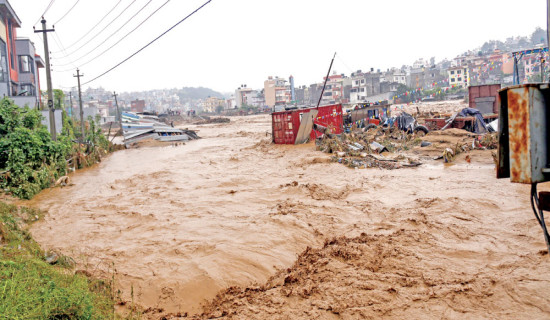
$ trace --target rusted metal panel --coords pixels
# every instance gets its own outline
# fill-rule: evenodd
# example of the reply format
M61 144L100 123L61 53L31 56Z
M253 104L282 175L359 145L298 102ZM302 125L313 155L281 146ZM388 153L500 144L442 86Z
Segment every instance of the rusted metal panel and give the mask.
M314 119L313 119L315 124L320 125L329 129L330 133L335 134L341 134L343 131L343 113L341 104L332 105L324 106L318 108L318 113ZM322 134L322 133L315 130L311 130L310 139L314 140Z
M547 102L545 96L548 96L548 85L528 84L525 85L515 86L505 89L508 109L508 125L510 172L510 177L512 182L523 183L533 183L546 181L543 170L548 164L547 107Z
M294 143L299 126L299 115L294 113L290 111L285 111L281 112L277 112L272 114L272 124L273 142L277 144L294 144Z
M468 88L469 102L469 107L474 108L479 110L483 113L494 113L498 114L499 110L498 105L498 98L499 94L498 93L501 88L501 84L492 84L490 85L471 86ZM495 99L493 103L492 107L482 111L480 107L477 105L478 101L483 101L478 98L486 98L488 97L494 97Z
M329 128L331 134L341 134L343 130L343 121L342 108L341 104L335 105L323 106L318 108L300 109L289 111L285 111L272 113L272 124L273 142L276 144L295 144L303 115L313 110L319 111L313 119L313 123ZM323 134L311 129L310 138L312 140Z

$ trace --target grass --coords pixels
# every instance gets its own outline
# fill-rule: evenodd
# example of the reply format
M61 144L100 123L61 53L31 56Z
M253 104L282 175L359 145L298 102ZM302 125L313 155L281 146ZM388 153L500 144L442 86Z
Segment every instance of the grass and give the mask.
M62 263L70 258L60 256L59 265L51 265L44 261L44 253L26 229L27 225L41 218L41 213L35 210L15 206L0 202L0 319L112 319L117 318L114 312L114 297L110 282L89 279L83 275L74 274L71 263Z

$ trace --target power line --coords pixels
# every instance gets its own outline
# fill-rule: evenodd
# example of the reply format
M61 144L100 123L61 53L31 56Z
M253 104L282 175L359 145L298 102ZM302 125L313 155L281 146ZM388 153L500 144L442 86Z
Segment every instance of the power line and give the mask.
M59 36L55 31L53 34L53 38L56 43L60 49L64 52L66 52L65 49L65 48ZM73 63L73 66L76 70L76 67ZM56 66L58 65L54 65L54 67Z
M74 42L70 45L66 47L66 49L70 49L71 48L78 43L94 30L97 26L115 10L122 1L123 0L119 0L107 13L91 28L82 36L76 41Z
M104 44L130 22L142 11L153 1L149 0L146 4L131 17L120 27L114 32L101 42L94 48L79 58L76 59L68 63L66 63L59 66L66 66L74 63L84 58L93 52ZM64 56L67 57L67 55Z
M154 39L134 53L125 59L106 71L98 76L97 76L89 81L86 82L82 85L85 85L94 81L107 74L111 71L115 69L145 49L169 32L177 26L186 20L204 7L212 1L213 0L208 0L195 10L181 20Z
M81 67L95 60L119 44L127 37L142 26L144 23L154 15L167 4L172 0L168 0L153 12L145 19L133 29L116 42L108 48L93 58L84 63L79 65ZM63 70L59 72L65 72L73 70L71 69L66 69L68 70Z
M77 0L73 6L59 19L54 23L52 24L54 25L58 24L61 20L65 18L79 2L81 0Z
M133 0L124 10L109 23L100 31L94 36L81 46L69 54L70 55L71 55L77 52L93 40L99 35L114 22L124 13L126 12L126 10L130 8L137 0Z
M51 7L55 1L56 0L51 0L45 10L42 14L37 20L33 26L35 26L44 16Z

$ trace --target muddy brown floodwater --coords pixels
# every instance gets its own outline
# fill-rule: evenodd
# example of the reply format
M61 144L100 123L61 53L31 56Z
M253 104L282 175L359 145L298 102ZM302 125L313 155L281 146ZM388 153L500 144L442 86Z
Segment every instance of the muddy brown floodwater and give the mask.
M72 186L46 190L26 204L47 210L46 218L33 226L32 235L46 249L57 250L76 259L79 267L97 276L110 278L115 270L116 283L124 300L133 301L149 311L143 315L149 318L185 312L203 317L235 315L239 318L323 319L344 318L488 318L550 318L550 266L541 231L529 207L529 187L494 179L494 166L489 152L473 158L471 163L460 161L450 167L434 161L419 167L391 171L376 169L354 170L329 161L329 156L314 150L314 145L292 146L271 145L265 133L271 131L269 115L231 118L231 123L197 126L203 139L175 147L140 148L115 152L95 167L72 174ZM219 292L218 298L204 310L205 303L214 299Z

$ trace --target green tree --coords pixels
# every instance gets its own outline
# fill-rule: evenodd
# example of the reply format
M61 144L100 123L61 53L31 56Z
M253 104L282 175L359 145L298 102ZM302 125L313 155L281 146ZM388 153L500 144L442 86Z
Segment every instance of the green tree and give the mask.
M54 101L54 108L57 109L64 109L64 103L65 95L63 91L59 89L53 89Z
M225 108L221 105L218 105L216 108L216 113L220 114L224 109Z

